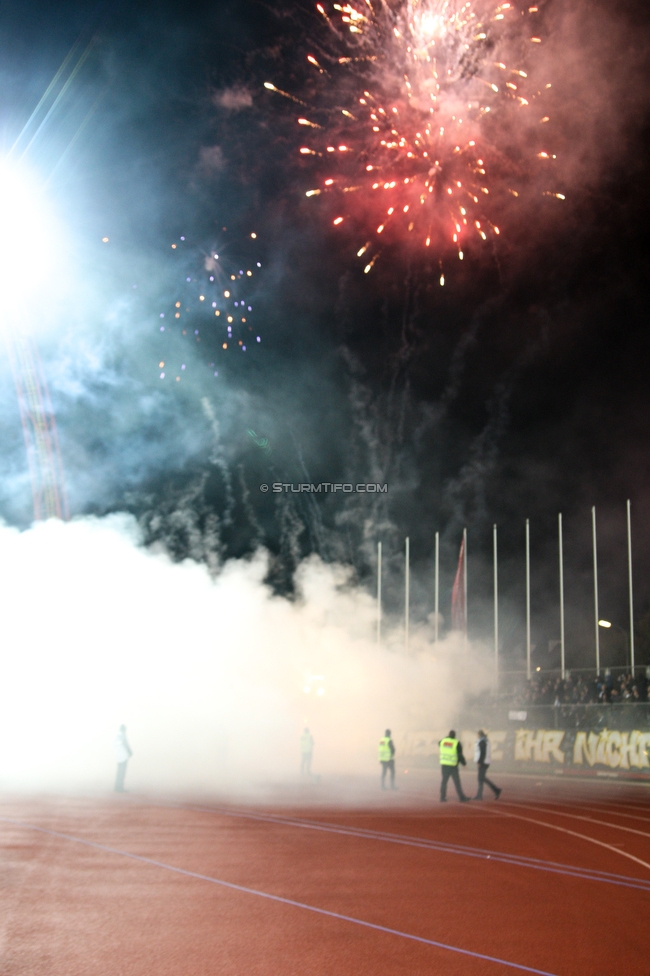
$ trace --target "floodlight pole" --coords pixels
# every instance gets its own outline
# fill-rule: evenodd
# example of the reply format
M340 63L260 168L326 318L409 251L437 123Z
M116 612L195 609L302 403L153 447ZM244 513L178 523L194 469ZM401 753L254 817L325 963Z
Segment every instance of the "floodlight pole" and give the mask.
M600 674L600 656L599 633L599 603L598 580L597 553L596 507L592 505L592 536L593 558L594 594L594 610L595 644L596 670L598 677Z

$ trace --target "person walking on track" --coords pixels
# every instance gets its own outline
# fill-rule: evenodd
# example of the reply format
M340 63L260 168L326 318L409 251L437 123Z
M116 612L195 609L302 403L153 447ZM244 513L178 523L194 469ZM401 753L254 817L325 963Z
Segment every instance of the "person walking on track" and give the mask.
M308 727L305 727L300 739L301 763L300 774L304 777L310 777L311 773L311 764L313 751L314 741L313 737Z
M458 768L458 764L466 765L461 743L456 737L455 731L451 730L448 736L441 740L439 744L441 771L442 775L440 791L440 802L446 802L447 785L449 778L453 780L460 802L469 802L470 798L463 793Z
M386 789L385 783L386 773L390 771L391 787L392 790L398 789L395 785L395 763L394 758L396 750L391 737L391 730L386 728L384 736L379 743L379 760L382 766L381 783L382 790Z
M498 799L502 791L491 780L487 778L487 773L491 760L491 748L489 740L486 734L483 730L479 730L474 755L474 762L478 764L478 786L477 793L474 800L483 800L483 790L484 784L488 785L494 793L496 799Z
M117 762L117 772L114 790L117 792L124 792L124 782L128 760L132 755L132 751L126 737L126 725L121 725L115 740L115 754Z

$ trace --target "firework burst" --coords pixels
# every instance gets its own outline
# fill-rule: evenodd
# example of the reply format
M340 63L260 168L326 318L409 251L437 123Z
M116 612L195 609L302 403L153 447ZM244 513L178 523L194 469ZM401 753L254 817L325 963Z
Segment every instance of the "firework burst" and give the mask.
M368 273L388 243L411 244L442 257L454 252L461 261L472 242L483 243L500 235L498 223L507 203L532 181L535 167L547 167L545 195L565 199L552 186L553 153L545 144L550 119L543 106L551 85L532 78L529 66L542 41L535 28L540 9L507 2L499 4L450 0L403 0L397 4L379 0L357 0L357 4L316 5L323 29L306 59L313 72L302 99L266 81L265 88L304 110L295 120L305 135L298 153L312 164L313 182L305 195L329 201L329 217L336 227L351 225L363 238L357 251ZM444 284L441 262L440 284Z

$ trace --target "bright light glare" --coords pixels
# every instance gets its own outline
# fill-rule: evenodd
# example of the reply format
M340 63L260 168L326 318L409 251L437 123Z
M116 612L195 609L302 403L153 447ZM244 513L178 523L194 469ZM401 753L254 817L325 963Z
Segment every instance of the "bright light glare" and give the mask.
M432 38L438 38L443 35L445 28L445 23L443 18L439 15L434 14L430 12L426 12L421 17L419 26L421 38L424 42Z
M609 621L602 619L598 621L598 625L603 628L608 629L612 627L612 623Z
M51 310L53 293L59 291L64 279L62 256L62 235L56 231L55 221L45 196L44 188L32 173L5 160L0 163L0 286L2 293L3 314L0 320L3 328L18 332L33 331L35 324L44 318L44 312Z

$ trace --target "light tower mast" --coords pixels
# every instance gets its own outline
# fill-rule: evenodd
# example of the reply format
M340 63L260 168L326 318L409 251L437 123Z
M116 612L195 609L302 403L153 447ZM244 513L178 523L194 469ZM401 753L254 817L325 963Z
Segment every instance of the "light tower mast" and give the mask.
M32 487L34 520L38 521L53 518L67 520L69 516L62 463L55 419L40 357L35 343L30 336L15 334L7 335L6 343L16 390Z

